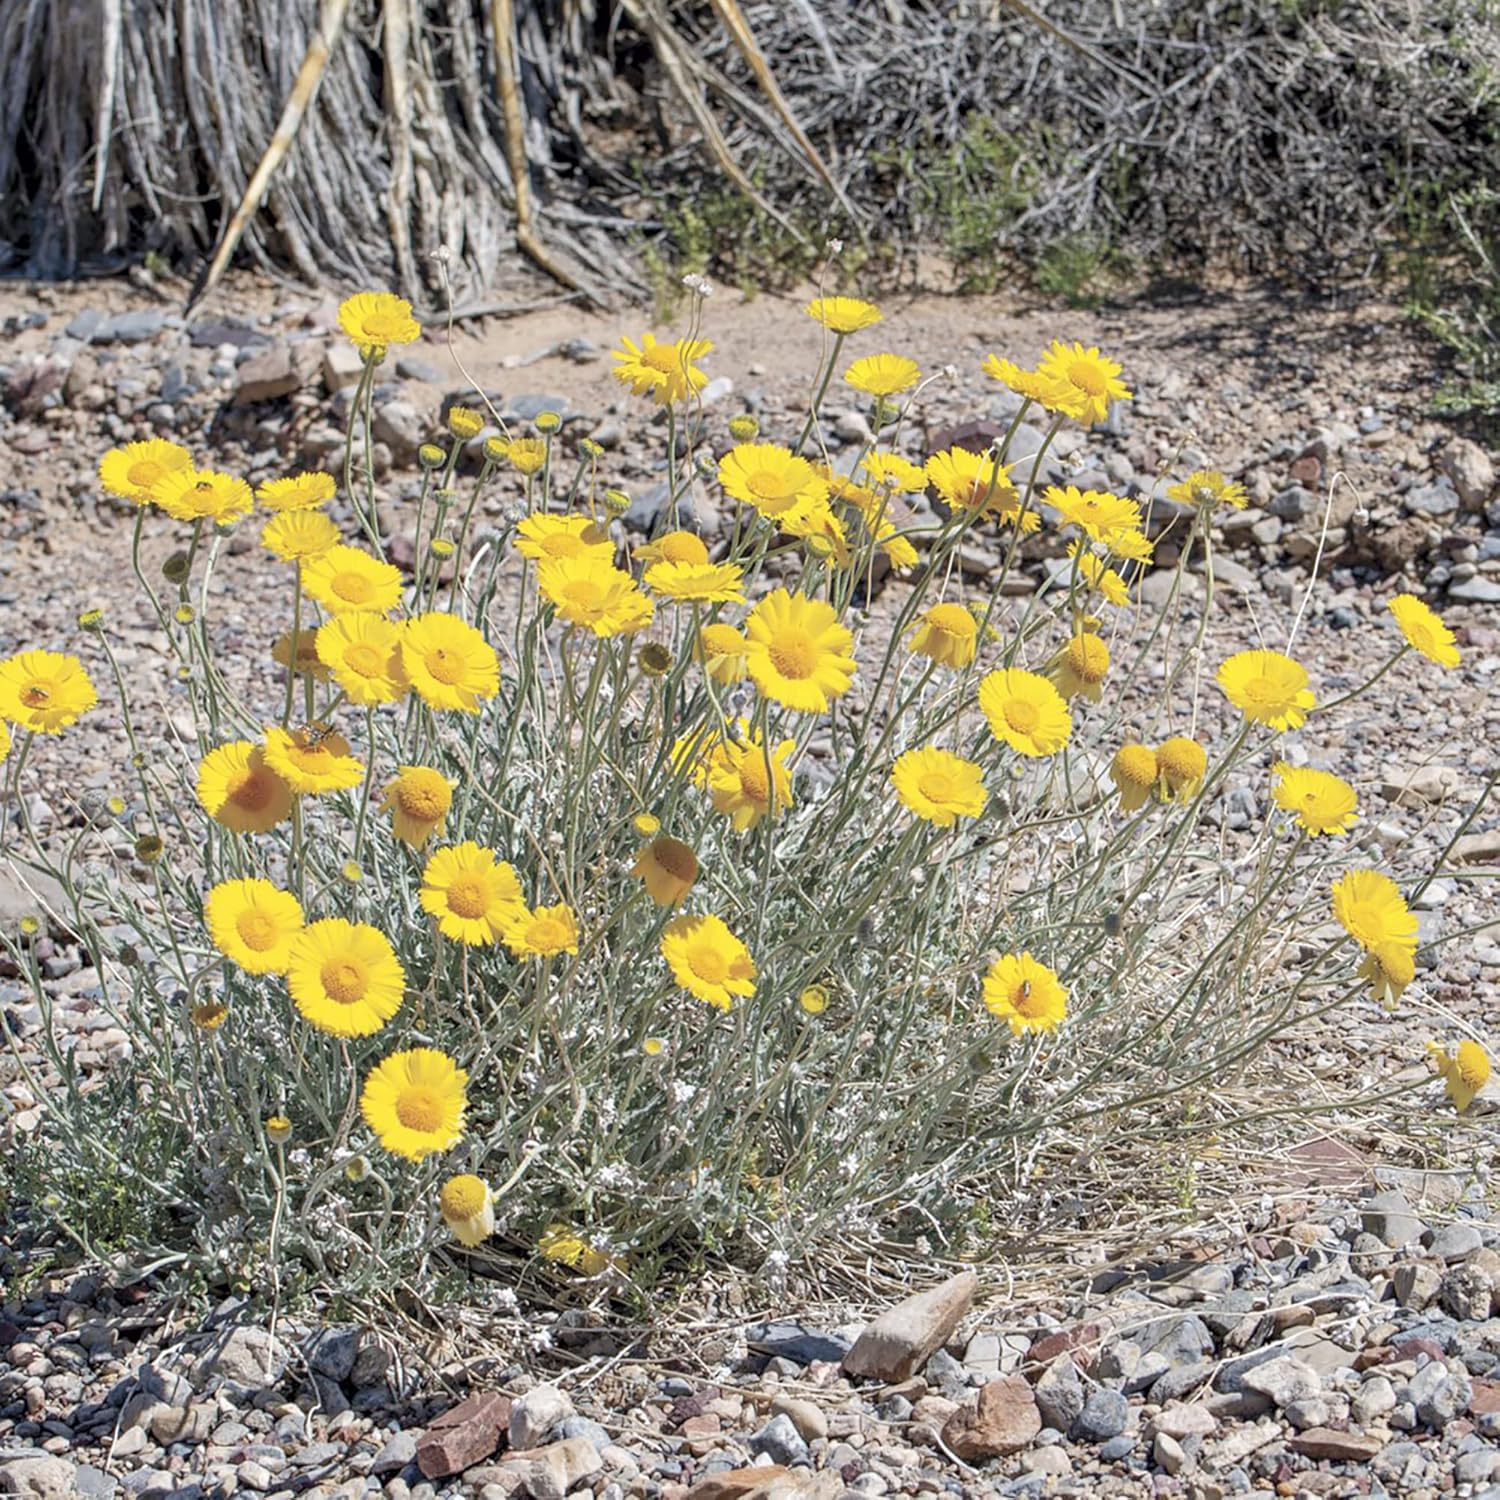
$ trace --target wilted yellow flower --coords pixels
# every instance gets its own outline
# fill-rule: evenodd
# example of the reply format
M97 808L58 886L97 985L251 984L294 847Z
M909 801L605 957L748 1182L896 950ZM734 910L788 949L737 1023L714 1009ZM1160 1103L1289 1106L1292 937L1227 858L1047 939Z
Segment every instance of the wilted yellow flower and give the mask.
M983 371L1026 399L1038 402L1047 410L1083 420L1093 408L1090 399L1071 384L1055 375L1026 369L994 355L988 355L982 365Z
M412 314L411 304L406 300L386 292L362 292L347 298L339 308L339 321L343 330L365 356L381 356L388 345L412 343L421 336L421 329Z
M493 1233L495 1225L493 1194L488 1184L473 1174L460 1174L451 1177L444 1183L439 1195L439 1212L445 1224L460 1244L471 1249L480 1244Z
M808 316L833 332L846 335L863 330L881 321L883 316L874 304L856 298L837 296L814 299L805 309Z
M868 453L860 463L870 483L878 487L892 489L907 493L920 493L926 489L929 481L925 467L894 453Z
M1205 749L1192 738L1179 736L1168 739L1155 752L1159 775L1157 793L1163 801L1188 802L1195 796L1206 774L1207 758Z
M992 733L1019 754L1029 757L1042 757L1055 754L1065 746L1071 734L1072 721L1066 702L1047 678L1022 669L1008 668L991 672L980 682L979 704L987 719Z
M891 782L901 803L918 817L939 827L952 827L959 818L976 818L982 815L988 799L981 768L978 764L941 749L922 747L906 751L896 759L891 772Z
M660 906L669 907L680 903L691 889L697 877L699 865L696 855L689 845L668 836L660 836L641 851L631 871L632 875L642 880L653 902Z
M1394 1009L1404 991L1415 978L1414 948L1401 942L1389 942L1367 951L1359 967L1359 975L1370 982L1372 998L1388 1009Z
M229 1017L229 1006L223 1000L215 999L196 1003L190 1008L189 1017L194 1027L201 1031L212 1033L221 1028Z
M721 919L713 915L676 917L666 925L661 942L661 951L677 983L697 998L719 1009L731 1010L734 996L747 997L755 993L756 968L748 950Z
M1299 728L1315 705L1315 696L1308 687L1308 674L1300 664L1280 653L1267 650L1249 650L1231 656L1220 666L1217 676L1218 684L1232 703L1250 720L1267 724L1278 732Z
M661 405L673 404L697 393L707 382L707 376L695 364L710 352L714 346L707 340L682 340L666 343L658 341L647 331L638 346L627 336L622 339L623 349L611 352L618 366L613 370L614 377L638 395L649 395Z
M1348 832L1357 820L1357 796L1353 787L1337 775L1309 768L1296 768L1281 760L1272 767L1278 779L1273 794L1276 805L1295 814L1300 826L1312 836Z
M1122 811L1135 811L1144 805L1157 781L1159 772L1156 753L1149 747L1138 743L1125 743L1116 753L1111 764L1110 776L1119 792Z
M1429 1057L1436 1071L1444 1080L1448 1095L1458 1112L1466 1111L1489 1080L1491 1073L1491 1065L1484 1047L1468 1038L1458 1043L1453 1054L1449 1055L1435 1042L1428 1042Z
M467 1074L448 1055L434 1049L421 1047L390 1054L369 1074L361 1092L361 1113L385 1150L418 1163L427 1156L450 1148L461 1139L466 1103Z
M268 1139L274 1144L280 1145L285 1143L291 1136L293 1129L292 1123L289 1118L280 1114L268 1117L265 1121L264 1128Z
M1435 612L1421 600L1407 592L1390 599L1388 606L1398 623L1407 642L1420 653L1441 666L1450 669L1459 666L1460 658L1454 635Z
M992 964L984 978L983 991L985 1007L994 1015L1008 1023L1014 1036L1032 1032L1052 1032L1066 1018L1068 993L1052 970L1032 957L1029 952L1003 955Z
M651 564L664 562L703 565L709 562L709 551L703 540L694 533L683 530L672 530L635 549L633 555L639 561Z
M923 655L940 664L956 668L965 666L974 660L977 648L978 622L970 610L957 603L941 603L929 609L915 627L909 649L915 654Z
M1081 631L1074 634L1052 659L1048 674L1065 700L1084 695L1095 703L1101 699L1103 682L1110 666L1110 655L1107 644L1097 635Z

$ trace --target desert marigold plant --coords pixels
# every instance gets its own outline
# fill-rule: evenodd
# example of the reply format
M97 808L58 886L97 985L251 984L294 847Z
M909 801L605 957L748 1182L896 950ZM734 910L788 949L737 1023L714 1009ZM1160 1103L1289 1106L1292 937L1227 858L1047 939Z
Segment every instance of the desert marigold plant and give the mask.
M419 452L410 549L385 545L373 471L354 436L371 414L380 361L422 333L407 303L373 291L347 300L339 321L365 362L350 410L346 473L237 474L208 455L153 438L102 455L98 482L134 527L138 572L170 671L133 680L107 612L0 660L0 775L19 793L66 789L74 725L106 726L118 743L109 792L64 831L30 827L27 795L13 798L25 850L100 972L100 1006L131 1044L103 1089L36 1086L43 1120L22 1167L76 1234L88 1233L87 1182L127 1183L161 1244L246 1288L287 1273L356 1296L399 1275L430 1288L460 1259L525 1247L539 1276L644 1281L672 1259L810 1252L833 1237L938 1234L954 1256L986 1255L995 1204L1024 1216L1044 1165L1149 1140L1165 1151L1266 1105L1260 1078L1233 1094L1273 1038L1332 1005L1391 1006L1422 995L1415 872L1363 845L1362 791L1340 774L1339 698L1320 704L1293 647L1214 654L1212 547L1239 487L1206 467L1175 485L1170 552L1148 496L1084 489L995 443L925 445L921 366L902 354L850 355L883 315L858 296L820 296L806 307L808 402L790 427L699 403L712 369L700 291L681 338L622 337L612 374L635 397L663 487L643 524L606 451L544 412L529 433L485 434L484 402L453 407ZM1131 395L1123 367L1101 349L1060 338L1025 358L984 361L1050 449L1068 425L1101 421ZM1454 636L1421 600L1398 596L1371 677L1455 664ZM244 548L217 545L238 526L281 603L274 626L237 648ZM869 402L866 438L835 445L822 408L838 381ZM1488 1056L1461 1047L1435 1064L1460 1109L1486 1085ZM1158 551L1178 559L1166 630L1138 587ZM0 933L13 971L38 987L35 925ZM1229 859L1222 811L1231 797L1258 817ZM170 691L175 738L161 754L142 722ZM1197 618L1180 608L1189 559L1206 561ZM976 551L1000 560L978 581Z

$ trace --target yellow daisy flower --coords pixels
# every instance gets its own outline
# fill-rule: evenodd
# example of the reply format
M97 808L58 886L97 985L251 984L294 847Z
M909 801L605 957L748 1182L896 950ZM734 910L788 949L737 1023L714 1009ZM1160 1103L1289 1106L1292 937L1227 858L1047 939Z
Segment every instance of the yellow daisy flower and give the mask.
M204 920L216 949L246 972L255 975L285 973L290 965L294 940L304 928L303 911L296 897L264 879L230 879L215 885L204 899Z
M362 706L394 702L405 696L411 686L402 661L403 631L380 613L353 611L338 615L318 629L315 645L320 659L328 668L350 702Z
M253 509L253 497L248 483L242 479L216 471L178 468L164 471L152 486L151 498L165 513L180 521L208 520L221 525L239 521Z
M1249 650L1232 655L1220 667L1217 674L1218 684L1233 705L1252 721L1266 724L1279 732L1299 728L1315 705L1315 696L1308 686L1308 674L1300 664L1280 653L1267 650Z
M346 335L357 345L364 357L381 356L388 345L414 343L421 335L421 328L413 316L411 304L406 300L386 292L360 292L345 300L339 308L339 322Z
M506 457L511 466L524 476L529 478L540 472L545 464L547 456L547 446L544 440L531 437L512 439L507 448Z
M96 689L81 662L73 655L30 649L0 661L0 716L21 728L35 733L58 734L98 704Z
M154 498L154 487L168 472L192 469L192 457L187 448L163 439L148 439L108 450L100 461L99 477L102 488L110 494L144 506Z
M536 512L522 520L518 526L514 546L522 556L538 562L549 559L594 556L609 564L613 563L615 548L606 526L584 515L555 516Z
M694 646L694 657L702 664L707 675L720 685L728 686L743 680L747 676L749 644L742 632L727 624L715 622L702 626Z
M865 456L861 464L871 484L907 493L920 493L926 489L929 481L926 468L900 455L889 453L872 453Z
M1033 958L1029 952L1003 955L992 964L984 977L983 992L985 1006L992 1014L1008 1023L1013 1036L1034 1032L1052 1032L1066 1019L1068 993L1053 970Z
M479 1177L469 1174L460 1174L448 1178L439 1192L439 1212L447 1228L464 1247L472 1248L480 1244L493 1233L495 1225L494 1199L490 1186Z
M413 688L430 708L478 713L480 700L494 697L499 689L499 658L478 629L446 612L429 612L406 622L401 634L401 660Z
M746 947L719 917L712 915L684 915L667 922L661 941L661 952L677 983L698 999L725 1011L731 1010L734 996L749 997L755 993L756 967Z
M1109 603L1116 606L1127 606L1130 602L1129 587L1121 575L1108 567L1106 563L1084 549L1084 543L1075 541L1069 545L1068 556L1076 560L1080 577L1089 588L1097 592Z
M1091 490L1083 491L1072 485L1061 488L1051 485L1044 491L1043 500L1060 511L1061 526L1077 525L1089 537L1116 550L1113 543L1128 533L1140 533L1143 521L1141 510L1136 502L1105 492Z
M1230 481L1221 472L1200 470L1192 473L1184 480L1166 489L1168 498L1183 505L1210 508L1220 503L1242 510L1248 505L1248 496L1243 486Z
M744 623L749 646L748 673L762 694L790 708L806 712L826 712L829 698L842 696L848 689L857 666L851 653L853 634L838 621L836 610L828 603L778 588L760 599Z
M697 393L707 384L707 375L695 365L714 348L708 340L681 340L673 342L659 342L651 333L645 332L638 347L628 336L622 338L623 349L611 352L617 365L612 374L637 395L649 395L661 405L670 405Z
M638 560L649 564L660 563L672 563L702 565L709 563L709 551L702 539L693 533L683 530L674 530L636 548L633 555Z
M1297 768L1279 760L1272 768L1278 779L1272 794L1278 807L1296 814L1297 823L1312 836L1348 832L1357 820L1357 794L1351 785L1336 775L1310 768Z
M1189 802L1195 796L1205 777L1207 768L1207 758L1205 749L1191 738L1179 736L1168 739L1155 752L1158 769L1157 794L1162 801Z
M846 533L842 523L833 512L827 498L808 501L801 501L777 517L776 525L783 534L809 541L813 556L829 560L833 566L841 568L849 566L851 559Z
M295 1006L304 1019L319 1032L345 1038L373 1035L397 1014L405 997L405 972L388 939L376 927L339 918L327 918L309 924L293 939L286 969L288 987Z
M281 561L294 562L323 554L340 542L339 529L325 514L317 510L282 512L274 516L263 529L261 535L262 544Z
M576 954L578 950L579 932L576 915L567 904L558 904L527 910L524 906L513 913L504 924L503 937L506 945L517 958L552 957L562 953Z
M1010 523L1020 522L1022 533L1034 532L1040 528L1040 516L1033 510L1022 511L1020 495L1010 478L1010 467L987 454L982 455L956 446L933 455L928 459L925 471L932 484L950 507L980 516L989 515Z
M382 809L391 813L393 834L397 839L414 847L419 847L435 834L441 833L452 802L453 785L437 771L422 766L402 766L383 796Z
M1435 1042L1428 1043L1429 1057L1436 1071L1444 1080L1448 1097L1459 1112L1466 1111L1491 1077L1491 1065L1485 1049L1479 1044L1469 1039L1459 1041L1451 1056Z
M304 592L333 614L357 610L385 613L398 607L402 597L402 575L396 567L348 545L337 544L307 561L303 566L302 581Z
M266 764L262 748L247 740L239 740L214 748L199 764L196 787L198 799L208 814L223 826L237 833L266 832L291 816L292 792L285 782Z
M691 889L697 877L699 865L696 855L689 845L670 837L662 835L641 851L631 871L632 875L642 880L652 901L664 908L679 904Z
M673 602L740 603L745 602L742 567L734 563L702 564L663 561L653 564L646 569L644 579L647 586L660 596Z
M1071 345L1055 340L1039 362L1038 372L1072 388L1076 392L1083 409L1080 417L1091 422L1104 422L1112 402L1130 399L1132 394L1120 379L1121 366L1103 356L1097 347L1086 348L1076 341Z
M1460 656L1453 634L1434 611L1422 601L1408 592L1393 597L1388 603L1388 608L1395 617L1407 642L1420 653L1442 667L1450 669L1459 666Z
M1137 811L1144 805L1157 782L1159 771L1156 753L1149 747L1138 743L1128 743L1121 746L1112 760L1110 775L1119 793L1121 809L1128 812Z
M1418 933L1418 920L1410 911L1395 882L1383 874L1368 870L1354 870L1346 873L1332 886L1332 904L1334 916L1347 933L1369 952L1378 952L1387 945L1398 945L1414 951Z
M1016 667L993 671L979 683L979 704L995 737L1023 756L1042 757L1055 754L1066 745L1071 734L1072 722L1068 706L1053 684L1043 676Z
M283 513L310 510L325 504L335 496L337 486L333 475L315 471L263 482L256 490L256 497L267 510Z
M593 556L544 561L538 572L539 587L556 612L559 620L588 629L599 638L635 633L650 625L654 612L653 600L641 593L633 576Z
M466 1105L467 1073L445 1054L431 1048L415 1048L391 1054L369 1073L361 1093L361 1113L385 1150L415 1162L450 1148L461 1139Z
M827 498L827 485L810 462L780 445L763 443L739 444L720 460L717 476L726 494L751 506L764 517L774 520L801 502L814 502Z
M888 353L867 356L853 362L844 373L844 381L855 389L877 398L888 398L911 388L920 378L920 368L916 362L906 357Z
M941 749L922 747L906 751L895 760L891 773L891 782L900 802L918 817L939 827L952 827L959 818L976 818L982 815L988 799L980 765Z
M1371 984L1371 997L1387 1009L1394 1009L1404 991L1415 978L1414 948L1401 942L1389 942L1367 951L1359 967L1359 974Z
M512 865L497 861L494 851L469 841L433 852L424 869L419 899L423 910L435 917L442 936L472 946L484 946L496 942L509 922L525 910L521 889Z
M791 771L785 762L795 749L795 741L782 740L771 751L743 718L736 722L737 739L727 739L714 745L706 757L702 780L711 794L714 810L729 817L734 830L742 832L754 827L762 818L783 811L792 805Z
M364 777L366 767L352 752L350 744L343 736L320 727L304 727L289 731L278 727L269 727L265 733L264 758L267 765L293 792L313 795L333 792L358 785Z
M1109 550L1122 559L1144 564L1151 562L1154 554L1154 545L1142 531L1127 528L1111 533L1107 538L1105 543Z
M1048 411L1058 412L1082 420L1090 409L1089 400L1074 386L1054 376L1038 371L1027 370L995 355L988 355L981 366L983 372L1004 384L1015 393L1040 404Z
M920 654L939 664L955 668L964 667L975 659L979 625L972 612L961 604L941 603L929 609L914 628L910 649L913 654Z
M1110 654L1106 642L1096 634L1080 632L1073 635L1050 661L1048 675L1058 688L1064 699L1085 695L1090 701L1098 702L1102 695L1102 685L1110 666Z
M808 316L833 332L846 335L861 331L882 321L882 314L874 304L856 298L837 296L815 299L804 309Z

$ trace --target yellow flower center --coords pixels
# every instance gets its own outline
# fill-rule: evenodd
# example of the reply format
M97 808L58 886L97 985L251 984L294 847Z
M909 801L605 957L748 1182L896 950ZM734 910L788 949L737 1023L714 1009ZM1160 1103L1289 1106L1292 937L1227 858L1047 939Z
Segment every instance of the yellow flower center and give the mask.
M130 484L142 488L149 488L168 471L157 459L141 459L131 464L127 472L127 479Z
M428 672L435 680L446 685L452 685L460 681L463 675L465 663L461 655L440 648L428 652L424 658L424 664Z
M756 804L765 805L769 799L769 780L762 752L757 748L743 760L739 767L739 778L743 794Z
M977 633L977 625L969 611L961 605L945 603L934 607L927 615L927 622L933 628L947 635L966 639L971 638Z
M351 958L346 957L327 960L320 971L321 984L328 998L339 1004L345 1005L357 1003L364 998L368 985L368 977L363 965Z
M670 374L679 370L684 362L681 352L675 342L665 344L656 344L641 352L640 361L649 368L658 372Z
M553 558L571 558L583 554L587 549L581 538L569 532L559 532L544 538L541 544L543 551Z
M1092 396L1099 396L1107 393L1108 383L1107 378L1099 366L1090 360L1073 360L1068 367L1068 378L1070 383Z
M343 663L346 668L365 678L377 678L384 675L386 660L385 654L368 642L357 642L345 649Z
M1012 987L1009 997L1011 1006L1022 1015L1029 1018L1043 1012L1043 998L1035 981L1022 979Z
M50 703L52 694L48 687L39 683L30 683L21 692L20 697L22 702L26 707L36 709L44 708Z
M479 1178L469 1175L453 1177L444 1186L440 1195L440 1208L446 1217L452 1219L464 1219L473 1218L481 1212L484 1206L486 1191L485 1185Z
M361 574L352 571L338 574L334 578L331 585L333 592L341 599L350 603L362 603L368 599L372 591L370 580Z
M659 543L662 559L672 562L706 563L708 559L707 549L699 538L689 533L671 533Z
M252 812L264 809L269 803L273 795L274 782L270 775L260 771L250 770L228 785L228 801L240 808Z
M953 778L948 773L938 770L923 772L918 781L918 789L927 800L935 804L943 804L952 799L954 794Z
M1274 678L1268 675L1261 675L1248 680L1242 689L1246 698L1258 706L1267 707L1281 703L1286 695L1284 686Z
M707 983L714 984L722 984L729 974L729 962L726 956L715 946L703 944L689 950L688 959L690 966L697 977Z
M431 1089L409 1088L399 1095L395 1104L395 1112L400 1123L408 1129L425 1133L434 1133L441 1129L444 1119L442 1100Z
M236 925L240 938L248 948L258 952L267 951L275 945L278 934L275 924L261 911L250 909L239 914Z
M1078 677L1091 684L1101 682L1107 672L1109 664L1109 655L1107 645L1095 636L1085 634L1071 639L1068 648L1069 665Z
M379 310L366 313L361 321L362 342L385 344L394 341L404 341L406 318L398 311Z
M397 785L396 800L405 815L425 821L435 821L444 810L440 793L434 788L417 783L404 782Z
M553 916L546 915L534 917L529 927L528 938L531 947L542 950L556 950L562 948L571 938L570 932L562 922Z
M816 643L806 632L794 630L782 632L768 647L768 655L779 674L784 678L800 680L811 677L817 665L819 652Z
M607 597L603 589L590 579L571 580L566 586L564 596L569 604L576 609L590 613L601 612L607 605Z
M794 498L800 487L798 473L792 469L761 468L751 472L746 479L747 488L759 499L766 502L786 502Z
M1003 715L1006 722L1012 730L1022 734L1031 734L1037 727L1041 716L1038 707L1029 701L1021 698L1011 698L1004 704Z
M447 903L451 912L464 919L471 920L482 917L486 909L485 889L482 882L477 876L459 876L450 883L447 895Z

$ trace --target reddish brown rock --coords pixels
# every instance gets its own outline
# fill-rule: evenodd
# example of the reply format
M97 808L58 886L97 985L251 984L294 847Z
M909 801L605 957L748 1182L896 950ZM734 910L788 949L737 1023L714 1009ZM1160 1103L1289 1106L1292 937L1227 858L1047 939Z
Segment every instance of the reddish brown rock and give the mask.
M1045 1366L1061 1354L1080 1354L1074 1362L1085 1368L1091 1365L1106 1331L1105 1325L1091 1321L1044 1336L1033 1343L1027 1355L1027 1363Z
M841 1363L849 1375L870 1377L887 1382L899 1382L918 1372L938 1349L942 1347L971 1306L977 1287L977 1275L966 1270L936 1287L909 1298L884 1313L866 1327Z
M498 1392L470 1396L431 1422L417 1446L416 1461L423 1475L430 1479L449 1477L483 1461L497 1450L510 1421L512 1401Z
M1473 1393L1469 1410L1473 1415L1478 1416L1500 1412L1500 1380L1495 1379L1477 1378L1472 1381Z
M1381 1438L1371 1435L1323 1427L1310 1429L1287 1439L1287 1446L1290 1450L1312 1458L1339 1461L1367 1461L1377 1455L1386 1445Z
M975 1404L961 1408L948 1419L942 1431L943 1442L960 1458L969 1461L1009 1455L1025 1449L1041 1430L1043 1422L1030 1385L1021 1375L1009 1375L992 1380L982 1388Z

